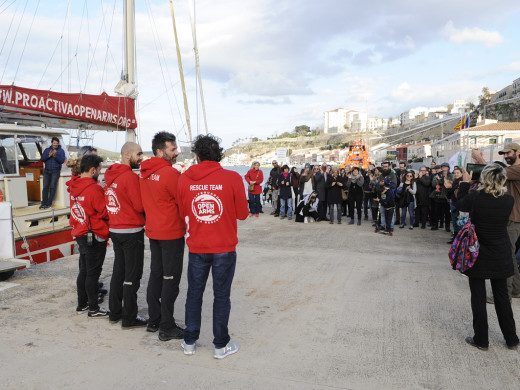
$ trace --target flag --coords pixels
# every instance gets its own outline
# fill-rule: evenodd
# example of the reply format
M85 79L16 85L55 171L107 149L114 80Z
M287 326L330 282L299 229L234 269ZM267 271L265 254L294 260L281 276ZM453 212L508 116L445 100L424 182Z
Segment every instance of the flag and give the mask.
M470 116L469 113L466 117L465 127L464 128L468 129L470 126Z
M458 131L462 129L464 119L461 119L454 128L454 131Z

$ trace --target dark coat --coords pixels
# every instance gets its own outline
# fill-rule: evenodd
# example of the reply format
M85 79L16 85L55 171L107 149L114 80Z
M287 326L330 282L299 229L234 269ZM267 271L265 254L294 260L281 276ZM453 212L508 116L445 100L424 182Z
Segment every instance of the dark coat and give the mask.
M286 179L283 175L283 173L280 173L277 180L277 186L280 190L279 198L282 199L288 199L292 198L292 176L290 172Z
M271 169L268 181L268 184L272 186L272 187L276 187L272 189L276 189L277 188L278 175L279 177L281 170L281 168L280 167L276 167Z
M417 191L415 195L416 201L416 206L429 206L429 197L431 185L431 176L423 176L416 179Z
M328 175L326 185L327 191L327 204L340 204L343 202L342 193L342 189L345 188L345 182L339 175L335 180L331 173L331 175ZM340 186L336 183L340 183L344 186ZM335 181L336 185L332 185Z
M470 215L471 220L474 225L480 246L479 254L474 266L464 273L468 276L477 279L505 279L514 274L513 261L512 257L509 237L507 231L507 227L509 219L514 203L514 198L510 195L506 194L500 197L496 198L492 195L481 191L472 192L468 194L469 188L469 184L464 182L459 184L457 207L460 211L471 212Z
M57 170L61 171L62 165L65 162L66 158L64 151L59 144L55 156L49 157L49 154L53 147L46 148L42 154L41 161L45 163L45 170Z
M321 201L326 201L326 197L327 193L326 188L326 181L324 175L322 172L323 171L319 171L314 175L315 190L318 194L318 199ZM328 173L327 177L332 174Z

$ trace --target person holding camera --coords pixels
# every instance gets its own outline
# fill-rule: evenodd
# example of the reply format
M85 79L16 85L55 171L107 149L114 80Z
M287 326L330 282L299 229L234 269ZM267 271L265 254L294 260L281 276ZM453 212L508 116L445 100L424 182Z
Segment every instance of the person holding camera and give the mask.
M441 171L433 175L432 184L433 190L429 196L432 200L431 225L432 225L431 230L438 230L439 228L445 227L446 232L451 232L450 225L451 216L447 196L448 191L445 185L445 180L447 179L451 181L453 180L452 175L449 173L450 167L448 163L441 163Z
M303 222L305 223L314 222L318 219L318 209L319 201L317 196L317 192L312 192L311 194L307 195L299 202L295 212L295 222Z
M512 255L512 261L516 265L515 250L515 245L520 236L520 145L517 143L506 144L503 150L499 151L499 154L504 156L504 159L509 166L505 168L507 178L505 183L509 194L513 196L514 200L514 206L509 217L509 221L507 225L507 231L509 238ZM520 275L518 267L514 267L514 275L508 279L508 291L510 298L520 298ZM473 161L478 164L486 164L482 151L478 149L473 149L472 154ZM493 303L492 296L487 301Z
M57 137L52 137L51 146L45 149L41 156L41 160L45 165L43 179L42 201L39 209L47 209L51 207L56 193L58 182L60 176L62 164L65 162L66 158L65 153L61 146Z
M97 182L101 169L102 158L96 155L86 155L81 159L80 168L80 175L78 179L71 181L68 189L70 194L70 224L72 228L72 235L79 247L79 273L77 279L77 290L78 300L77 313L88 311L88 318L108 317L109 312L98 305L99 279L104 261L109 235L108 214L105 202L104 192Z
M488 322L486 306L486 294L485 279L490 280L495 302L495 308L501 330L509 349L517 349L519 342L510 301L507 290L507 278L511 277L514 273L512 249L507 232L510 216L514 206L514 198L506 192L506 170L498 164L489 164L482 171L477 191L470 192L471 175L464 170L462 181L459 186L457 208L464 212L470 212L471 224L474 224L480 247L474 266L463 273L468 276L471 295L471 303L474 335L465 339L467 343L481 350L487 350L489 345L488 332Z

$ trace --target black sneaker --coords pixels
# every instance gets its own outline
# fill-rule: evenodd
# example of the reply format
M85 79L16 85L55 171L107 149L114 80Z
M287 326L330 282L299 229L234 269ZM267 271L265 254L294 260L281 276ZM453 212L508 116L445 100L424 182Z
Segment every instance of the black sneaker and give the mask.
M79 306L79 304L76 309L76 313L78 314L88 311L89 307L88 305L83 306Z
M125 329L130 329L134 328L147 326L148 319L140 316L137 316L134 320L127 323L123 321L122 324L122 328Z
M89 311L88 313L88 317L91 318L105 318L109 316L109 311L101 307L99 307L99 309L95 311Z
M167 341L173 339L183 339L184 335L184 333L183 329L177 326L176 327L168 331L160 331L158 336L159 340L163 341Z
M98 298L97 303L99 304L103 303L105 295L102 294L98 294Z
M159 326L160 325L156 324L149 323L148 322L146 331L149 332L157 332L159 330Z
M108 290L101 288L98 289L98 294L103 295L107 295L108 291Z
M115 317L109 316L109 322L113 324L114 324L118 323L121 319L121 316L117 317Z

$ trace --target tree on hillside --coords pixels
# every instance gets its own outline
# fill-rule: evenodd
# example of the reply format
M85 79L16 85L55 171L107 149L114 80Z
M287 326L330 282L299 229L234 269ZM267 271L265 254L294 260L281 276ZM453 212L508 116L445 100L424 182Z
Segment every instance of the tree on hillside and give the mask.
M299 125L301 126L296 126L294 130L294 133L300 135L300 136L304 136L308 134L311 130L309 126L305 125Z
M482 95L479 96L479 104L480 106L484 106L485 104L489 103L491 99L491 95L488 87L483 87L482 91Z

